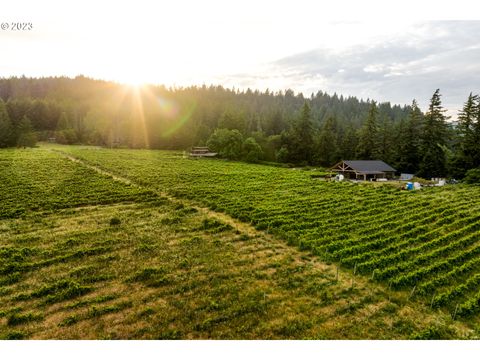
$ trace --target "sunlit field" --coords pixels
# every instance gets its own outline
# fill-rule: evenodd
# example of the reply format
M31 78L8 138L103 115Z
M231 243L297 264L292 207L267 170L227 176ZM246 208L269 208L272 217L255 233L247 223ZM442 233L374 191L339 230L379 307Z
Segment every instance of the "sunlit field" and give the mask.
M0 150L0 336L5 339L272 339L280 338L355 339L475 338L478 301L477 291L478 187L459 186L408 193L387 185L379 188L368 185L328 183L315 177L316 170L296 170L218 160L190 160L181 152L112 149L43 145L36 149Z
M218 212L223 212L241 221L252 223L259 230L274 234L291 244L317 255L322 259L336 262L345 267L384 283L390 288L409 290L413 296L423 299L433 307L445 307L456 316L469 316L479 311L480 295L477 289L480 279L477 275L480 265L480 236L480 188L473 186L450 186L443 188L427 188L419 192L407 192L391 186L373 187L369 184L325 182L315 177L315 171L294 170L213 160L187 160L181 154L145 151L121 151L68 149L74 154L104 168L127 177L150 188L166 192L180 198L191 199Z

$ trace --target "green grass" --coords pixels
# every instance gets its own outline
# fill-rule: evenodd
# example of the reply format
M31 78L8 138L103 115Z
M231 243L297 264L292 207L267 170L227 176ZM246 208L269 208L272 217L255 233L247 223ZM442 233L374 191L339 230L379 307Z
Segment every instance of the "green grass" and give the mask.
M58 209L97 204L107 204L128 201L138 201L148 197L150 192L131 186L120 186L109 177L105 175L101 175L90 169L78 165L49 151L34 149L8 149L1 151L0 162L0 218L9 218L22 216L31 211L53 211Z
M32 151L1 150L0 159L16 159L12 167L21 170L38 189L45 189L55 199L63 199L65 205L56 207L48 197L42 197L40 190L31 191L31 197L21 196L17 200L25 210L21 215L11 214L0 219L0 338L5 339L301 339L394 339L443 337L454 338L473 336L465 323L452 320L448 312L427 307L402 292L393 292L363 276L353 276L350 271L340 270L338 280L335 263L326 264L308 248L303 251L288 245L285 238L267 226L266 231L255 229L220 213L194 206L214 202L227 213L231 209L225 199L250 209L245 215L262 212L267 216L279 210L260 208L268 200L272 205L271 187L308 199L308 172L227 162L212 162L182 160L169 152L119 151L115 160L114 151L70 149L77 154L96 151L96 162L104 156L103 167L124 163L116 172L144 185L143 189L120 182L64 158L41 147ZM159 193L173 193L186 188L186 180L196 189L203 187L204 198L190 193L174 200L168 200ZM75 192L63 192L54 182L79 184ZM127 171L126 166L134 165L122 157L128 154L137 161L138 168ZM48 178L47 173L70 166L74 168ZM15 185L16 172L0 175ZM30 189L20 181L14 191L21 193ZM1 204L12 205L13 198L3 195ZM251 189L250 202L241 197L247 192L240 189ZM291 188L296 178L305 187ZM224 193L213 196L222 184ZM254 186L248 179L252 176L259 183ZM357 188L369 194L371 188ZM168 184L168 175L177 180ZM221 184L212 180L213 172Z
M425 189L414 192L402 191L397 187L363 184L326 182L310 175L315 172L209 159L191 160L173 152L140 150L116 150L70 147L61 149L97 166L127 178L150 189L155 189L181 199L189 200L253 225L259 230L274 234L291 244L317 255L325 261L335 263L378 281L394 289L413 291L413 295L428 305L440 306L452 314L457 304L461 305L459 316L480 313L476 276L480 270L480 236L480 187L459 185Z
M175 203L156 206L140 203L82 207L73 212L63 209L44 218L55 225L48 228L38 226L34 217L0 220L3 229L22 228L20 235L4 230L0 237L0 247L14 247L27 234L33 235L29 248L42 250L29 252L24 261L37 264L49 257L62 257L64 261L52 261L39 268L26 267L15 281L2 287L5 291L1 295L0 337L64 339L92 339L101 338L124 339L216 338L221 339L288 338L407 338L411 333L401 333L393 326L379 327L385 318L381 309L387 302L384 290L366 282L356 282L354 290L349 290L350 280L335 281L335 268L327 266L283 243L259 234L238 234L235 228L212 233L211 228L203 229L205 220L211 220L207 215L197 212L184 215L182 223L164 224L163 219L178 214ZM432 313L406 315L414 322L418 315L419 321L411 330L421 331L423 326L434 323L439 316ZM97 248L97 243L108 243L108 251L83 253L81 257L66 255L85 248ZM387 318L399 316L399 312L411 309L412 304L400 299L403 303ZM369 323L345 332L344 327L360 318ZM122 220L120 228L112 229L109 221L114 215ZM339 311L350 302L356 304L347 311ZM71 241L79 236L82 241Z

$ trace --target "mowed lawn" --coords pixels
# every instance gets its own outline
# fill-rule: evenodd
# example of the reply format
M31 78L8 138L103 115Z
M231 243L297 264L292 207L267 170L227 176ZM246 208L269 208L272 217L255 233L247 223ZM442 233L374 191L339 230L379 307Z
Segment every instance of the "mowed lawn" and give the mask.
M278 214L274 210L258 205L270 198L272 190L279 189L277 200L285 202L292 193L311 201L308 193L301 194L312 180L306 172L237 163L192 161L172 152L99 150L61 147L61 149L131 179L134 184L126 184L66 158L61 154L43 147L38 149L0 150L0 336L5 339L224 339L317 338L326 339L458 338L475 336L476 332L465 322L452 319L449 312L442 308L431 308L408 296L410 292L390 290L381 283L343 269L335 259L326 262L309 247L289 246L288 242L299 245L274 225L264 227L247 217L251 213ZM243 214L235 216L230 204L246 203ZM393 190L379 190L379 195L393 196ZM238 219L229 220L220 210ZM294 211L292 207L285 206L285 214ZM251 221L257 228L244 225ZM164 197L163 191L176 199ZM255 183L244 180L248 178L256 179ZM196 205L209 205L209 210Z

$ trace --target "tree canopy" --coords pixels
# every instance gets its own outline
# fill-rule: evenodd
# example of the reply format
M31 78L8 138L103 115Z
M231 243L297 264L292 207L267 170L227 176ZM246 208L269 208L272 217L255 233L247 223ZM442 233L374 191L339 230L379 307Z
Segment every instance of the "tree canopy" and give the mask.
M58 143L71 144L80 143L112 147L119 146L135 148L182 149L207 144L218 150L223 157L252 161L275 161L299 164L330 166L341 159L381 159L401 171L428 177L447 176L463 177L468 169L480 167L480 103L478 95L470 94L463 109L459 114L457 127L447 121L438 88L433 95L427 112L423 115L415 100L409 107L329 94L320 91L308 97L289 89L279 92L229 89L217 86L167 88L163 86L145 86L139 89L116 83L79 76L73 79L65 77L36 78L16 77L0 79L0 147L19 146L32 146L35 140L44 141L54 138Z

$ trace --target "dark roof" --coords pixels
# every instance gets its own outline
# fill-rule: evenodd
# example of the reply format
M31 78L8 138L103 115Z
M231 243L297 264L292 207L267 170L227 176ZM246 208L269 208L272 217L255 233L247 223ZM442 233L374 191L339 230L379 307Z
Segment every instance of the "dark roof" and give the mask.
M376 173L389 172L395 172L396 170L384 162L380 160L344 160L344 163L350 167L358 172L374 174Z
M217 153L211 152L208 147L192 147L192 149L190 153L190 156L195 157L213 157L217 155Z

